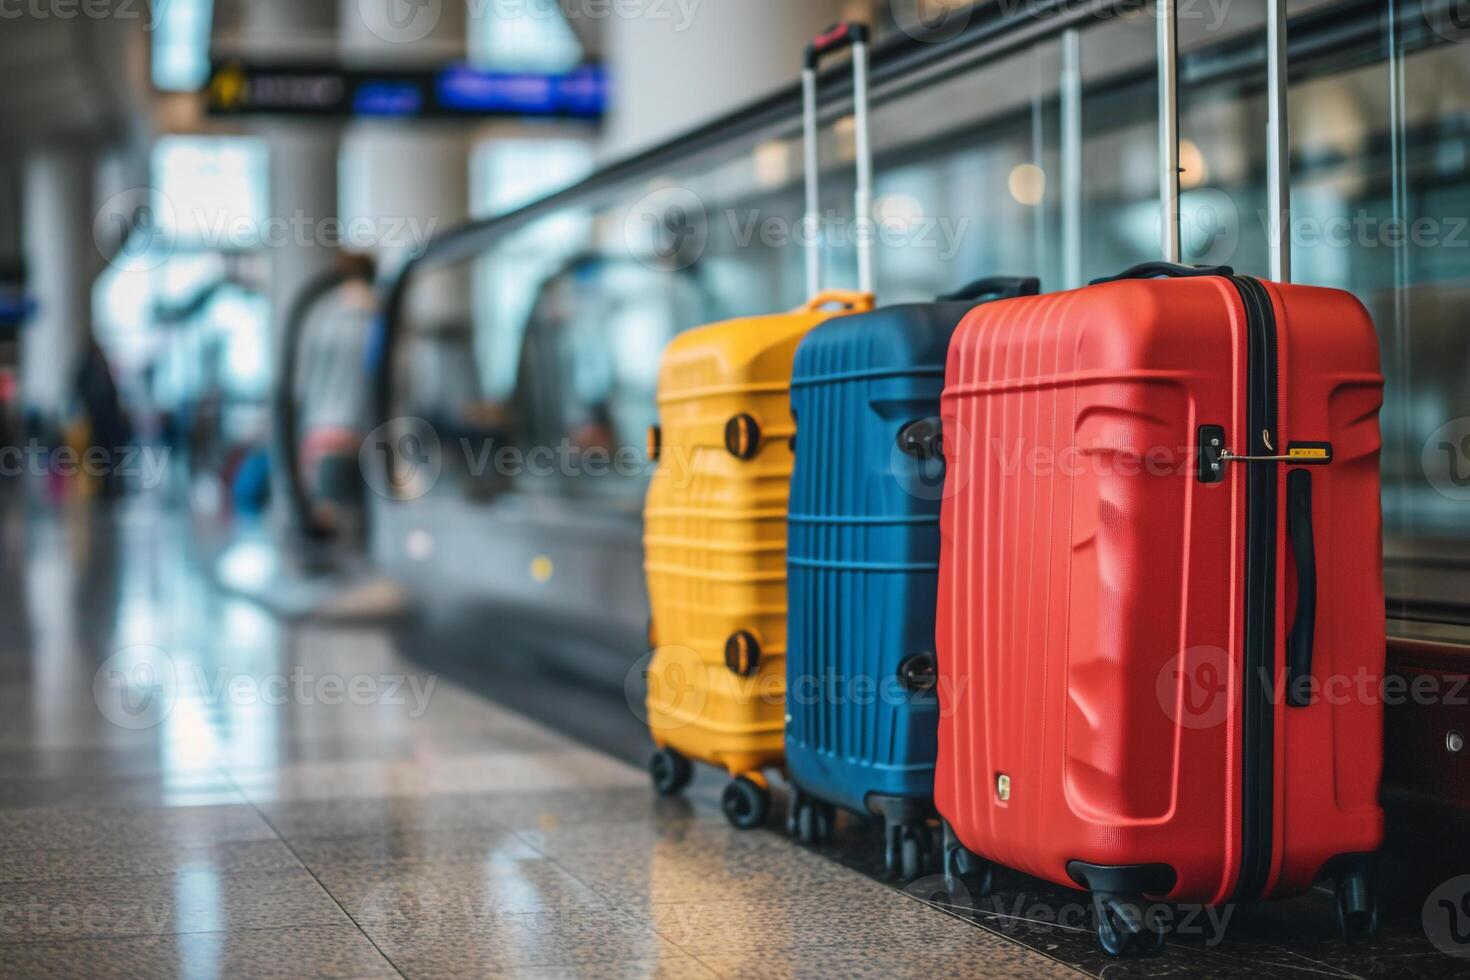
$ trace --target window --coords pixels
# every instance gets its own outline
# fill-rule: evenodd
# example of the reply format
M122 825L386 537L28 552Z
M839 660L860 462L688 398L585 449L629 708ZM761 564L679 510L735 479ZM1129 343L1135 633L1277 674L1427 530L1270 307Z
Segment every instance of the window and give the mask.
M169 0L146 5L152 12L152 73L155 87L167 91L197 91L208 80L210 68L210 39L213 9L212 0Z
M582 47L566 20L556 0L482 0L470 6L470 50L472 62L479 67L511 71L562 72L577 66L583 59Z

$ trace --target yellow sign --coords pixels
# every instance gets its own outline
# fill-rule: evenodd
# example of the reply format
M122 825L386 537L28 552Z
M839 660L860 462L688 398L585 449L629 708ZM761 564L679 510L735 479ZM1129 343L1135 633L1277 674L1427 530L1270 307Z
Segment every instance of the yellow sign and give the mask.
M218 72L211 82L209 89L209 101L214 107L222 109L233 109L244 103L248 89L248 80L244 71L239 65L230 65Z

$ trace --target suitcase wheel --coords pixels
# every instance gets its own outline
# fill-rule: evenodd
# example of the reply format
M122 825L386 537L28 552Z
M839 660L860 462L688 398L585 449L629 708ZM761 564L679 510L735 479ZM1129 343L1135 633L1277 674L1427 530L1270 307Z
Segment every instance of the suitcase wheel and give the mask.
M943 888L928 897L929 901L961 910L976 911L980 899L987 897L992 893L994 885L994 872L992 866L960 845L946 826L941 858L943 881Z
M671 749L665 748L654 753L649 762L649 769L655 791L661 796L666 797L676 795L689 785L693 775L691 762L679 753Z
M739 459L745 461L753 460L759 452L761 439L761 429L756 419L748 414L741 414L730 419L726 425L725 436L725 445L729 453Z
M1378 909L1371 879L1366 873L1356 872L1341 877L1336 884L1336 901L1339 929L1344 939L1360 939L1370 937L1376 932L1378 923Z
M1168 937L1147 915L1143 901L1102 893L1093 893L1099 949L1112 958L1135 958L1154 955L1162 951Z
M930 843L928 828L920 824L906 823L893 823L885 828L885 871L888 878L907 885L925 875L929 861Z
M727 668L736 675L747 678L755 676L759 669L761 653L760 643L753 634L743 631L730 636L726 643L724 655Z
M771 798L769 790L759 785L747 776L740 776L730 782L723 792L721 802L724 814L731 825L738 829L745 830L757 828L765 822L770 810Z
M804 794L794 810L795 827L788 826L793 832L793 836L807 846L819 846L829 842L835 829L836 815L835 807Z

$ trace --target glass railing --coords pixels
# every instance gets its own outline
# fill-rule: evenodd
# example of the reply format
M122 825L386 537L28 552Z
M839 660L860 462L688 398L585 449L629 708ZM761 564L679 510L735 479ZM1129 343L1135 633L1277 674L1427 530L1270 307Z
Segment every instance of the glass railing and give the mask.
M607 169L549 200L445 236L407 270L394 292L378 415L428 419L443 436L447 472L436 493L473 509L525 493L573 513L607 512L636 522L648 467L600 462L641 451L654 406L658 353L676 332L712 320L789 308L803 301L799 104L794 88L692 135ZM1354 291L1380 326L1388 388L1383 424L1390 618L1470 622L1470 383L1470 331L1459 312L1470 289L1470 50L1437 3L1318 0L1291 4L1294 254L1297 281ZM1032 16L977 15L963 33L932 45L902 37L874 52L879 301L923 300L984 274L1038 275L1048 290L1075 286L1158 255L1155 22L1132 4L1037 4L1025 7ZM1203 5L1182 21L1181 118L1186 259L1265 276L1267 269L1263 4ZM840 69L834 69L824 130L824 261L833 285L852 285L850 106ZM518 454L469 451L478 435ZM534 449L546 465L525 464Z

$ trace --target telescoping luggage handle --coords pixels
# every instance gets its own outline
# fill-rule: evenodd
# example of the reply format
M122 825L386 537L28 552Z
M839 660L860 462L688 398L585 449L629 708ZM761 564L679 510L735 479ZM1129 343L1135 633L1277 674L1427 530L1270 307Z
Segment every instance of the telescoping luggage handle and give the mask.
M869 229L873 204L873 163L870 130L870 111L868 85L870 30L865 24L841 23L823 32L808 45L802 74L804 103L804 147L806 182L805 224L807 237L806 273L808 294L813 304L821 300L821 249L817 234L820 227L819 123L818 80L820 65L825 58L850 48L852 52L856 170L855 216L858 259L858 294L869 296L874 292L873 243Z
M1290 195L1287 51L1287 0L1267 0L1268 147L1268 238L1271 280L1283 284L1290 282ZM1313 477L1308 469L1293 469L1287 476L1287 529L1297 574L1297 607L1287 641L1286 701L1290 708L1310 706L1318 597L1318 584L1313 508ZM1228 267L1192 268L1180 264L1176 0L1158 0L1158 36L1160 83L1160 132L1162 160L1161 195L1165 223L1163 263L1145 263L1119 278L1234 274ZM1258 456L1234 454L1224 447L1224 430L1213 425L1201 428L1201 480L1216 483L1228 463L1281 463L1320 465L1332 462L1332 446L1320 443L1292 444L1283 455Z
M1178 39L1177 0L1156 0L1159 87L1160 195L1163 219L1163 263L1143 263L1117 276L1095 280L1094 284L1113 280L1195 275L1234 275L1229 266L1193 267L1182 265L1178 88ZM1287 0L1267 0L1267 37L1268 109L1267 146L1268 188L1268 243L1271 280L1282 284L1290 282L1290 208L1287 49Z

